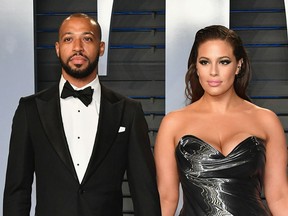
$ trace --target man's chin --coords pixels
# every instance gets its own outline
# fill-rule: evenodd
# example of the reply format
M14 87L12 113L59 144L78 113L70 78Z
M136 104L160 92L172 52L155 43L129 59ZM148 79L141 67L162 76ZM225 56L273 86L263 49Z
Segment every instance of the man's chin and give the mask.
M98 64L97 58L92 64L73 64L70 62L69 62L66 64L65 65L61 59L60 60L62 67L62 68L66 73L66 74L74 78L80 79L88 77L95 71L97 74L96 69L96 68Z
M77 69L76 70L81 68L82 66L83 68L83 64L73 64L75 65L75 69L73 70Z
M80 71L78 72L86 71L88 67L87 65L81 64L72 64L71 66L70 64L70 69L74 71Z
M90 75L91 74L88 74L84 72L75 72L71 73L67 73L74 78L79 79L85 78L86 77Z
M93 70L86 70L88 69L81 70L77 69L75 70L65 70L66 73L70 76L74 78L79 79L85 78L89 76L93 73Z

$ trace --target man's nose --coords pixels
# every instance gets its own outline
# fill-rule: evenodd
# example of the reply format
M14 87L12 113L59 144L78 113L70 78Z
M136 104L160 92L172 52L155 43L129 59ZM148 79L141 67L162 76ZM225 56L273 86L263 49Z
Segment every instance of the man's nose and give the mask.
M78 51L83 51L83 44L81 39L75 39L73 43L73 51L80 52Z

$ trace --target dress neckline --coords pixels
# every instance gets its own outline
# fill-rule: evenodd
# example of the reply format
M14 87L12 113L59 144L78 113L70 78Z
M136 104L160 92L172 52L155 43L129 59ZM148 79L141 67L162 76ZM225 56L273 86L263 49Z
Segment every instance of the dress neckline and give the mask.
M225 158L229 157L229 156L239 148L245 143L249 140L252 140L250 139L257 141L255 142L260 141L261 144L264 140L256 136L252 135L249 136L245 138L241 141L226 155L225 155L220 151L217 149L211 144L198 137L191 134L187 134L187 135L182 136L179 141L178 144L179 145L181 141L187 137L190 137L199 141L205 144L214 150L219 154Z

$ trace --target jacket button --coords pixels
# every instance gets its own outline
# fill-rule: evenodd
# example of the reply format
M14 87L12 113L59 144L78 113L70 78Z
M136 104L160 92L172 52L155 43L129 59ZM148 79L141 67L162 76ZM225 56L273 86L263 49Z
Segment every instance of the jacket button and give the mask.
M85 192L85 190L83 189L79 189L79 193L82 194L86 193Z

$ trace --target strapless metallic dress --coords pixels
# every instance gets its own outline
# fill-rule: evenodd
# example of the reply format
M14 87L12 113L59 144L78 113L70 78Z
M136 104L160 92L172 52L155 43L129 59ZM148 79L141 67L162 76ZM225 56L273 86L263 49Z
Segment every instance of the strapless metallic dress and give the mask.
M254 136L248 137L240 143L226 156L225 156L211 145L196 137L191 135L187 135L182 137L175 151L177 161L181 184L183 191L183 205L180 216L227 216L231 215L236 216L269 216L271 215L261 200L261 193L265 162L265 146L264 141Z

